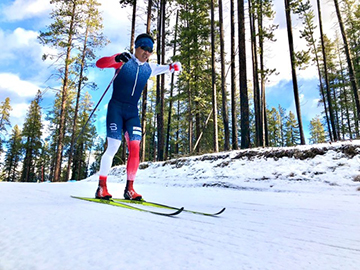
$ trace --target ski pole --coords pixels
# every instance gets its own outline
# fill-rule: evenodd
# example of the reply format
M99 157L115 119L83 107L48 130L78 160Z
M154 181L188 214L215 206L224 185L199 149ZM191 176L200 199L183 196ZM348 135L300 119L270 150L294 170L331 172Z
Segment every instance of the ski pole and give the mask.
M120 68L118 68L112 79L104 92L97 104L91 113L86 122L82 128L80 132L75 141L74 146L77 142L77 141L82 134L85 129L85 128L90 120L92 116L95 112L97 108L101 102L103 98L107 92L111 85L114 81L118 74L120 70ZM72 149L71 150L72 152Z

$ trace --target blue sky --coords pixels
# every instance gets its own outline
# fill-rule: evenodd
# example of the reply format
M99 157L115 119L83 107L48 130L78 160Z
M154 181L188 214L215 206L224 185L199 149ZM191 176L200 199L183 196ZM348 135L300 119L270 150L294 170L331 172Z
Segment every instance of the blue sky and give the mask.
M51 78L52 71L50 61L41 61L42 53L54 50L43 46L36 40L40 30L45 31L47 26L51 23L49 16L52 7L47 0L2 0L0 7L0 42L1 46L0 55L0 102L4 101L6 97L10 97L12 109L10 120L13 128L17 123L22 128L23 121L26 115L28 106L33 99L38 89L45 91L44 98L41 105L46 109L53 106L55 93L53 89L59 88L59 82ZM277 42L273 44L268 44L265 49L267 53L266 65L270 68L276 68L279 75L271 77L267 87L267 105L277 108L279 104L287 110L295 113L294 97L292 87L287 39L283 7L283 1L275 1L275 9L277 13L275 20L280 26L276 33ZM122 8L117 0L98 0L102 5L100 9L103 15L104 33L111 43L97 51L98 58L123 51L129 46L131 10ZM311 67L306 70L298 72L298 82L300 94L303 124L307 138L309 121L323 110L316 105L319 98L317 73L315 67ZM98 91L89 91L93 98L95 105L113 76L113 70L101 70L94 68L89 71L88 77L98 85ZM100 136L105 137L104 125L106 106L111 94L111 88L100 105L96 125ZM333 31L334 20L332 14L334 10L331 4L322 0L325 28L329 31ZM294 20L295 29L294 34L296 50L305 46L304 41L299 39L296 29L301 24ZM140 16L138 20L136 34L145 32L145 25ZM229 16L225 15L225 34L229 35L230 30ZM224 13L228 14L230 7L229 1L224 1ZM249 58L248 60L248 69L251 70ZM138 15L145 14L139 10ZM250 71L247 78L251 78ZM10 133L11 128L7 128Z

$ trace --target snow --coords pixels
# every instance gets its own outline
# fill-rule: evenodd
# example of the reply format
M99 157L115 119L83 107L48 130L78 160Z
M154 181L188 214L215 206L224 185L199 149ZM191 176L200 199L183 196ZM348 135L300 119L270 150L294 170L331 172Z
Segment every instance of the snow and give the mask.
M198 211L215 212L226 206L226 210L220 217L210 217L186 213L173 217L165 217L127 209L73 199L70 195L93 197L97 184L96 175L82 181L63 183L12 183L0 182L0 270L57 270L78 269L82 270L113 269L163 269L167 270L186 269L269 269L273 270L292 269L335 269L348 270L359 269L360 247L360 221L359 182L355 181L360 169L359 154L349 157L333 149L312 159L280 158L270 158L260 155L269 149L253 149L259 156L235 158L245 151L235 151L180 159L164 162L151 162L142 164L137 176L135 187L147 200L179 206ZM108 188L114 197L122 197L126 177L124 166L113 167L108 183ZM359 140L330 145L335 148L346 145L359 147ZM315 146L320 149L331 146L326 144ZM309 145L296 149L310 149Z

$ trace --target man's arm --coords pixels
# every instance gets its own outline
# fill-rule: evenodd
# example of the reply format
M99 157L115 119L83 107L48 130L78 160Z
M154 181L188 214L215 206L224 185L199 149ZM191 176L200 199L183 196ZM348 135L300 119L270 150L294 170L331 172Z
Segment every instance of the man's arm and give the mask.
M174 71L178 71L180 72L182 70L180 62L176 62L169 65L162 65L151 63L149 63L150 66L152 70L151 76L156 76L162 74L171 72L172 74Z
M121 67L123 63L127 62L131 57L131 54L127 52L123 52L125 53L118 54L108 57L103 57L99 59L96 63L96 66L99 68L113 68L117 69Z

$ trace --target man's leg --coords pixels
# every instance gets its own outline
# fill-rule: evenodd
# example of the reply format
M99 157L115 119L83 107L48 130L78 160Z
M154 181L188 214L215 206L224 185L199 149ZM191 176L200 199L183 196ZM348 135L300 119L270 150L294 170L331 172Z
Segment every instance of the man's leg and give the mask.
M121 144L121 140L114 139L108 137L107 140L107 148L101 159L100 165L99 178L99 183L95 196L96 198L109 199L113 196L108 192L106 182L107 184L107 176L111 168L112 163L113 159L119 148Z
M125 136L129 153L127 164L127 180L126 187L124 192L124 196L126 199L137 200L141 200L142 196L135 191L133 187L133 185L139 165L140 161L139 159L140 145L140 140L130 140L129 135L126 131Z

